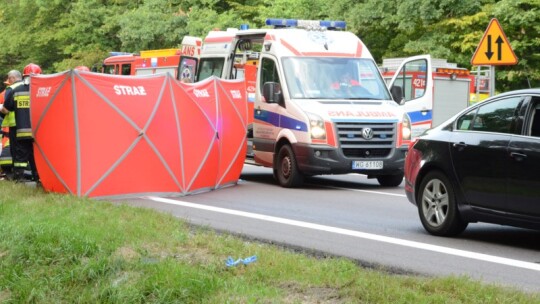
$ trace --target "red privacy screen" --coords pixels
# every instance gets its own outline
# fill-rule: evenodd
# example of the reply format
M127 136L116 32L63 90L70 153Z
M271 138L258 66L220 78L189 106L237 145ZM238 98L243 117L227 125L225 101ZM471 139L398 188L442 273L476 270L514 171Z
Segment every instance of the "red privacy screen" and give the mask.
M248 114L245 81L229 81L212 78L193 84L180 83L168 74L153 76L117 76L73 70L58 74L33 76L31 80L31 119L35 142L34 147L37 168L43 187L47 191L93 197L127 196L147 194L158 195L184 195L218 188L237 183L246 155L246 133Z

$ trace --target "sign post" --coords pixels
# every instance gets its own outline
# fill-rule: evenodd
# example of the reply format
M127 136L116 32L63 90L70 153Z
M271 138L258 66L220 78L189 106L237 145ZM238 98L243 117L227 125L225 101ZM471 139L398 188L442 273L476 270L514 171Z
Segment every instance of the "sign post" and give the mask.
M518 60L507 39L497 19L493 18L490 22L471 60L472 65L490 65L490 96L493 96L495 91L495 65L513 65L517 64Z

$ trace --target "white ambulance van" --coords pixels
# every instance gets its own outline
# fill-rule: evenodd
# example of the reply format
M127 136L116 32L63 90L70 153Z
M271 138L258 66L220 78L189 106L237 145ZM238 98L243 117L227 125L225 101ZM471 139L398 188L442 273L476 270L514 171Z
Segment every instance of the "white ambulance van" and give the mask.
M302 184L304 177L316 175L356 173L377 179L381 186L395 187L402 184L404 161L411 134L410 119L399 104L404 97L398 87L391 95L369 50L357 36L344 30L345 21L309 21L286 19L267 19L266 24L275 28L228 31L213 31L204 39L199 60L197 81L213 76L229 79L245 78L253 87L248 86L248 101L252 101L253 121L247 132L250 146L248 159L257 164L273 168L275 178L282 187L295 187ZM246 67L255 67L253 79L249 79Z

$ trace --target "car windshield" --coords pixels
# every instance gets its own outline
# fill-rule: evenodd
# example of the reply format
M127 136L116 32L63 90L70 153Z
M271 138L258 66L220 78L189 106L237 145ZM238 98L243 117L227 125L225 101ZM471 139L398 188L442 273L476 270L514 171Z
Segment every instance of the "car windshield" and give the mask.
M383 100L390 100L391 98L384 82L373 60L360 58L296 57L287 57L283 59L283 64L287 86L291 97L295 99L351 99L358 100L362 99Z

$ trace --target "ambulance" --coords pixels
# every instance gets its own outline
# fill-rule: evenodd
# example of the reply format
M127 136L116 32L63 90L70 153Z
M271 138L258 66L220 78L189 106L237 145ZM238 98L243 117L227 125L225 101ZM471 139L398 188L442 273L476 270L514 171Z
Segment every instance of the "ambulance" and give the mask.
M181 57L180 62L178 68L178 72L177 79L178 79L184 82L195 82L195 79L197 71L198 61L201 53L202 39L197 37L189 36L185 36L182 41L181 48Z
M410 118L399 104L402 99L402 92L397 88L390 92L369 50L357 36L345 30L345 22L284 19L267 19L266 24L274 28L213 31L204 39L198 64L197 81L213 76L228 79L244 79L247 85L248 97L253 120L247 131L249 145L247 162L273 168L274 176L282 187L296 187L302 185L304 177L318 175L358 173L377 180L381 186L394 187L400 185L403 178L404 160L411 137L411 125Z

